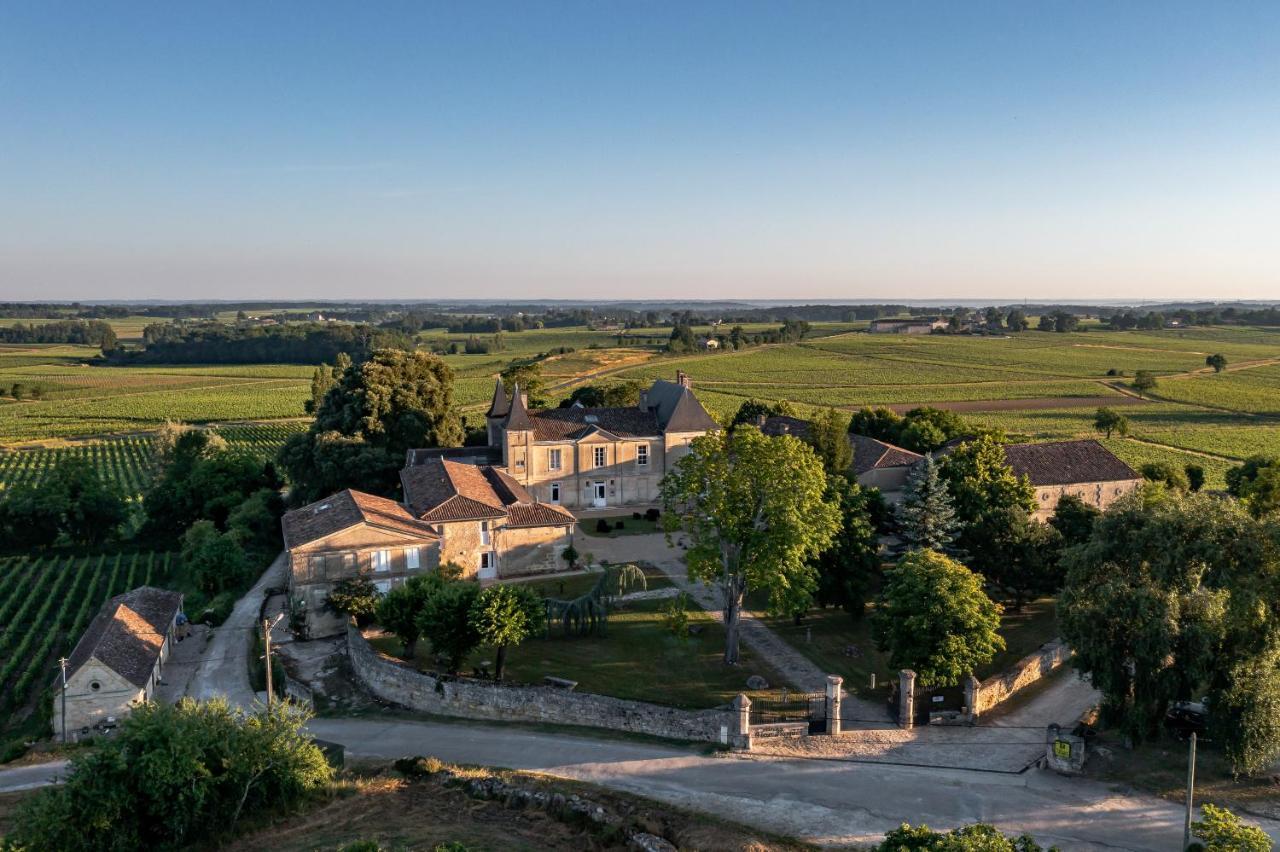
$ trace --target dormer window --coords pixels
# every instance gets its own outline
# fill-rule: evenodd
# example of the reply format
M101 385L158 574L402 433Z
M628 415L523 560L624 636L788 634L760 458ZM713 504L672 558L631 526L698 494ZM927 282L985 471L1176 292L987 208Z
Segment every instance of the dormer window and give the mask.
M584 416L584 421L587 423L595 424L599 422L598 416L594 414L588 414Z

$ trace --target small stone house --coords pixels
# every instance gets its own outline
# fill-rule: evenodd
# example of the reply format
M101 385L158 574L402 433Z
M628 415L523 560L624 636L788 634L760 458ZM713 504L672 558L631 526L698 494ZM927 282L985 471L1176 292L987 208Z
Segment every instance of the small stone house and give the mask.
M1094 439L1038 443L1012 444L1005 446L1006 457L1015 475L1026 477L1035 489L1037 508L1034 517L1045 522L1052 517L1062 496L1070 494L1078 497L1087 504L1103 510L1138 487L1143 479L1138 473Z
M869 332L875 334L929 334L936 330L946 329L948 325L947 321L939 317L914 317L910 318L898 318L878 319L871 322Z
M63 726L63 699L60 673L55 683L52 712L55 735L72 740L91 733L95 728L125 717L135 706L152 699L175 638L177 617L182 608L183 596L177 592L144 586L114 597L105 603L73 650L67 665L65 732Z
M922 455L883 441L866 436L851 433L849 437L853 452L853 470L860 486L878 488L891 503L900 498L911 470L924 459Z
M695 397L688 375L678 371L675 383L657 379L641 396L638 405L622 407L574 407L531 410L517 385L509 397L499 380L487 415L489 442L502 472L540 504L580 508L648 505L659 498L658 485L696 438L720 427ZM429 453L410 451L409 464L431 457Z

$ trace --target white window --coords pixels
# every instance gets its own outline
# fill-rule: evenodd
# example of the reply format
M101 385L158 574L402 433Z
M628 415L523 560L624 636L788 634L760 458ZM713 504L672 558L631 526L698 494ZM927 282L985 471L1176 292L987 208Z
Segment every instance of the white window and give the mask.
M385 572L390 570L391 564L391 551L387 550L381 550L372 552L372 569L376 572Z
M486 521L482 521L480 524L480 542L484 545L489 545L491 541L490 522Z
M550 501L554 504L559 504L561 497L561 483L557 482L550 483Z
M597 468L606 466L607 462L607 447L601 446L593 447L593 466Z
M390 580L379 580L374 582L374 586L381 595L385 595L389 593L392 585Z
M489 551L485 551L481 553L480 568L483 570L492 569L495 565L495 556L493 552Z
M404 552L406 570L418 570L420 566L420 552L419 548L407 548Z
M562 449L550 449L548 452L548 469L553 470L559 470L562 466Z
M648 444L641 444L637 446L636 463L639 466L647 466L649 458L649 448Z

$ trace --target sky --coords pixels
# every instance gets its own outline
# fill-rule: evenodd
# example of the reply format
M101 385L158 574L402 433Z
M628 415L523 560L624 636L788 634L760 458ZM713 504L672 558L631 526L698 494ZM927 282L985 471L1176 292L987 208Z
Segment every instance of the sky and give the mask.
M1280 3L1068 2L595 2L83 2L0 0L0 299L433 299L629 298L786 299L1280 299Z

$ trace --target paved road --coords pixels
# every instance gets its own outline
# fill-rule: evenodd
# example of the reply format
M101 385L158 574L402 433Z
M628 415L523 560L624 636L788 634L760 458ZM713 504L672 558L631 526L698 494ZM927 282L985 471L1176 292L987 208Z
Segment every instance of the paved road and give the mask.
M45 763L0 770L0 793L7 793L47 786L59 781L69 762L65 759Z
M849 763L836 761L707 756L676 747L597 739L482 725L362 719L317 719L309 727L319 737L345 743L350 756L380 758L430 754L449 761L497 765L590 782L740 821L760 828L825 844L869 843L906 820L944 829L976 821L991 821L1007 831L1030 832L1044 844L1055 843L1065 850L1126 850L1162 852L1179 848L1183 820L1178 806L1153 797L1118 793L1104 785L1034 770L1015 775ZM1280 822L1264 826L1280 839Z
M261 605L267 588L283 585L285 577L285 557L282 553L273 562L245 596L238 600L229 618L216 629L203 652L195 673L191 679L187 694L198 700L204 701L216 697L225 697L234 706L251 708L256 700L248 679L247 660L251 645L250 630L256 626Z

